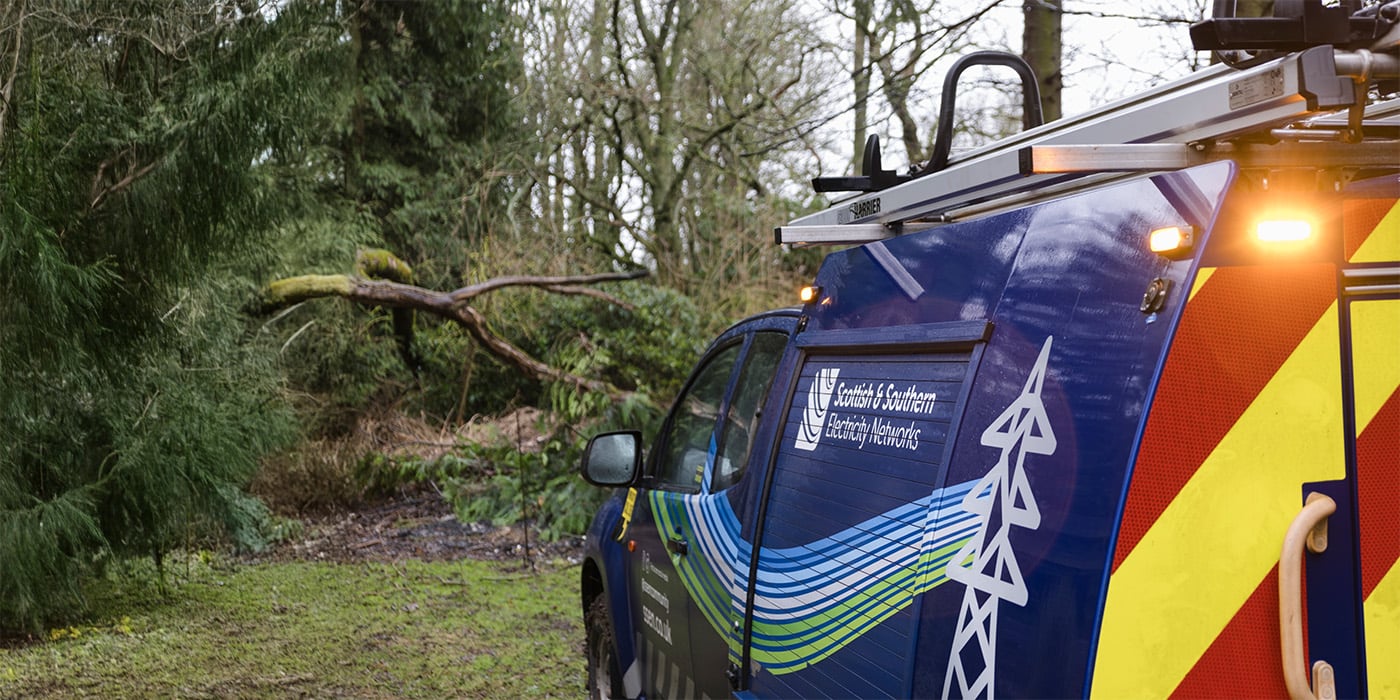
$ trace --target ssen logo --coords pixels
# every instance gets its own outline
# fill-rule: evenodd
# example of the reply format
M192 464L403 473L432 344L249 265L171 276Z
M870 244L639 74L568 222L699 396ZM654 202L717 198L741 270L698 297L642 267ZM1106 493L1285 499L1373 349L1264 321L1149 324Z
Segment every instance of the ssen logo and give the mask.
M840 368L824 368L814 377L808 393L807 402L795 441L794 447L806 451L814 451L819 444L828 414L828 410L835 388Z

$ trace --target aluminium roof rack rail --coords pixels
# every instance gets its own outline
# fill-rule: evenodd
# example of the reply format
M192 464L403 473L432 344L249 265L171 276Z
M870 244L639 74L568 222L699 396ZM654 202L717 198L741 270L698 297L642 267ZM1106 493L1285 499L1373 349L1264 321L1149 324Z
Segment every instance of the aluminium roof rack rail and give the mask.
M1368 30L1377 35L1367 48L1340 49L1324 44L1240 67L1220 64L1091 111L1030 129L951 159L945 167L906 179L885 180L885 185L774 230L778 244L852 244L884 239L914 229L952 222L1052 197L1144 171L1175 169L1213 160L1236 159L1245 167L1269 168L1300 157L1325 168L1397 167L1395 147L1377 147L1377 136L1392 146L1400 123L1400 100L1366 106L1368 87L1400 78L1400 2L1390 2L1380 9L1395 7L1389 19ZM878 170L878 144L874 161Z

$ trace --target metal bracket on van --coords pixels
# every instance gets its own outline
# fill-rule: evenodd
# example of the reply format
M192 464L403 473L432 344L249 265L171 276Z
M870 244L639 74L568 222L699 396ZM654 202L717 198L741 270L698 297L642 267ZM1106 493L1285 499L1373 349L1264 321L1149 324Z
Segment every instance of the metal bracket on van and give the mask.
M1159 312L1165 305L1166 299L1171 285L1170 281L1162 278L1156 278L1150 284L1143 297L1140 307L1140 312L1150 314Z

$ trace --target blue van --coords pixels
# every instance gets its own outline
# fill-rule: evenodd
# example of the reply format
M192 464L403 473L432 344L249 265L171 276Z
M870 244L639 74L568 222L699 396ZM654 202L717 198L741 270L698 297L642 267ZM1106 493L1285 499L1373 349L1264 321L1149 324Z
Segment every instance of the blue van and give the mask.
M636 698L1157 697L1400 696L1400 256L1400 99L1364 106L1365 94L1318 96L1319 72L1350 81L1354 51L1329 45L1242 66L1224 65L1068 124L1048 124L915 177L855 184L857 198L784 227L778 236L866 241L827 255L802 306L756 315L724 331L704 353L656 437L623 431L595 436L582 463L585 479L617 490L592 522L581 582L591 696ZM1176 132L1152 125L1165 107L1205 104ZM1094 136L1133 128L1154 133L1112 139L1132 151L1094 145ZM1395 76L1396 62L1374 56L1366 80Z

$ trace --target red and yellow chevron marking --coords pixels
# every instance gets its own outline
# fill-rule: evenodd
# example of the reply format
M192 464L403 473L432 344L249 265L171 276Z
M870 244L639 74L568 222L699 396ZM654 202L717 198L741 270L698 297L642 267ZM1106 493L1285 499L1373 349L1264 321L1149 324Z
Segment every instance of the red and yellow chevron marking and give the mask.
M1357 491L1361 550L1361 577L1368 693L1373 697L1400 697L1400 610L1400 470L1400 377L1400 299L1359 301L1351 305L1351 315L1356 424ZM1383 263L1400 261L1400 202L1383 198L1348 201L1343 210L1345 256L1350 263Z
M1373 697L1400 697L1400 597L1400 477L1400 299L1353 302L1351 309L1356 422L1357 489L1361 552L1361 587L1369 695Z
M1336 267L1327 265L1235 267L1201 271L1192 290L1154 398L1130 484L1114 556L1091 690L1097 697L1286 697L1279 667L1277 564L1282 534L1301 507L1301 484L1345 477L1344 411ZM1344 214L1345 257L1355 263L1400 260L1400 208L1393 199L1352 202ZM1400 657L1400 575L1377 534L1377 569L1365 612L1379 621L1368 628L1368 644L1380 660ZM1367 375L1374 397L1356 402L1360 440L1394 460L1397 431L1388 423L1400 382L1387 368ZM1396 535L1396 503L1376 505L1382 497L1397 498L1397 476L1389 465L1371 469L1369 504L1377 510L1371 527ZM1365 347L1391 344L1387 357L1396 357L1396 336L1381 325ZM1394 681L1383 677L1395 664L1385 663L1383 673L1372 667L1372 695Z
M1345 259L1352 263L1375 263L1400 261L1400 203L1393 199L1355 199L1344 202L1342 215Z
M1345 472L1336 274L1334 265L1308 266L1217 268L1195 292L1183 314L1146 427L1125 505L1101 629L1092 688L1095 697L1163 697L1178 692L1189 696L1198 682L1208 685L1206 695L1279 697L1287 694L1274 664L1239 663L1239 659L1279 659L1276 579L1279 539L1301 506L1301 483L1341 478Z

